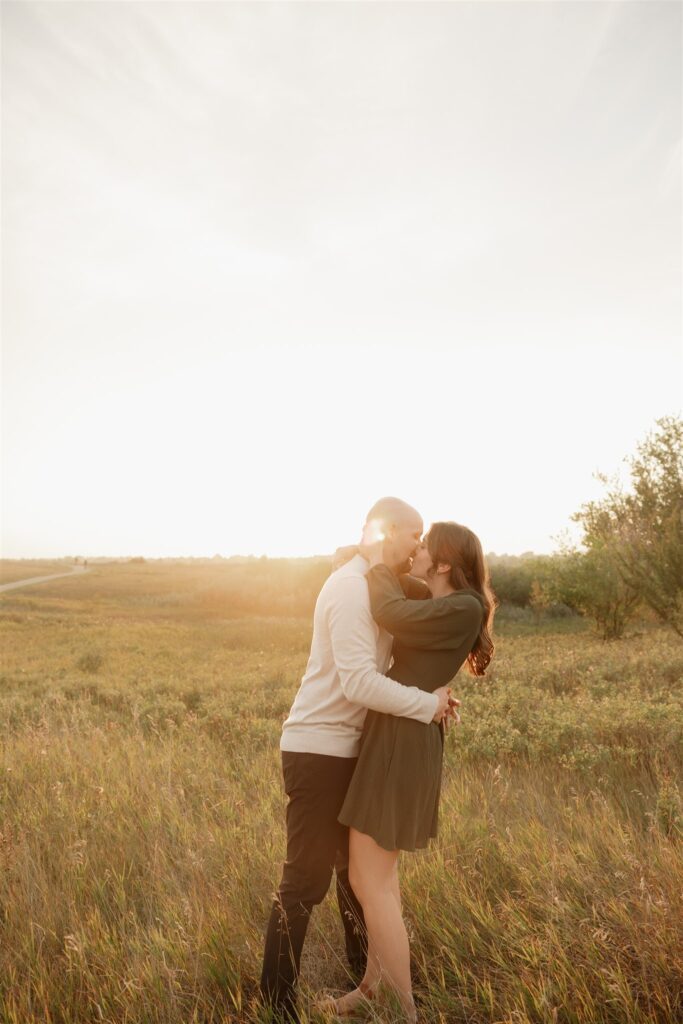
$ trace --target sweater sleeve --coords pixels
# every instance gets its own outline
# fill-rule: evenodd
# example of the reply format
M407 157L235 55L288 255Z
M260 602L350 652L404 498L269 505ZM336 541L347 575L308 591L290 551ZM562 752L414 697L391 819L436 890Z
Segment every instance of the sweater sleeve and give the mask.
M401 588L405 597L417 600L426 600L432 597L428 587L425 582L406 573L400 575L398 578Z
M351 702L377 711L401 717L413 718L425 724L431 723L438 706L438 697L417 687L407 686L377 672L377 660L376 633L367 597L367 587L364 577L346 579L339 587L330 604L327 615L330 640L334 660L344 695Z
M473 644L481 625L483 610L481 604L473 594L461 593L425 600L407 599L397 578L386 565L380 564L370 569L366 575L369 590L371 611L377 623L393 635L395 639L408 646L423 649L454 649L469 641Z

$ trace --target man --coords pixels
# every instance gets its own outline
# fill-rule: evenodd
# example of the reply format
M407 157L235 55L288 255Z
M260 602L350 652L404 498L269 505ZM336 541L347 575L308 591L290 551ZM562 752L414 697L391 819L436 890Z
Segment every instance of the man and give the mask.
M366 957L366 932L361 908L348 882L348 829L336 821L356 763L363 724L368 709L415 719L425 724L442 720L449 711L450 688L442 687L432 693L400 684L381 673L389 666L392 639L371 617L366 579L368 562L357 553L349 562L332 573L322 588L315 607L311 650L305 673L283 730L280 744L287 805L287 857L267 928L260 989L264 1001L273 1007L278 1019L297 1023L296 993L301 953L312 908L324 899L335 869L337 897L345 933L347 954L353 975L363 977ZM423 522L417 511L398 498L383 498L369 511L363 533L366 541L372 528L382 534L388 563L405 573L423 533Z

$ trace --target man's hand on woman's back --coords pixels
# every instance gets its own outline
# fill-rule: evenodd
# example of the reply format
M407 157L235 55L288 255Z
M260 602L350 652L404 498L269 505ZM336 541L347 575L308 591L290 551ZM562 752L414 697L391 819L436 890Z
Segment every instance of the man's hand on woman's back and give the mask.
M456 698L452 697L452 691L450 686L445 686L433 691L437 696L439 701L433 720L438 723L443 722L445 729L448 725L450 719L460 724L460 717L457 710L461 702Z

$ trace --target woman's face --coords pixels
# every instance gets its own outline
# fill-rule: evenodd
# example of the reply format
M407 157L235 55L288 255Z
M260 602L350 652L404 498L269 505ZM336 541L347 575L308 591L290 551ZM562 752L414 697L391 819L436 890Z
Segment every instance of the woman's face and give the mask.
M410 572L411 575L424 580L428 579L427 572L432 569L433 565L427 546L427 535L420 542L414 555Z

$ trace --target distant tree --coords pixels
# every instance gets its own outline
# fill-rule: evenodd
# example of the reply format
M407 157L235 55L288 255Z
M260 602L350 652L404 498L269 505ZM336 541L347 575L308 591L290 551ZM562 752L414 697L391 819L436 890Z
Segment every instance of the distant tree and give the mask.
M488 559L492 588L501 602L519 606L527 606L529 602L533 577L531 566L516 556L500 556Z
M622 579L610 554L596 545L583 552L565 542L561 551L553 560L553 571L546 576L543 589L555 600L593 619L603 639L614 639L622 636L626 625L639 604L639 594Z
M623 585L649 606L662 621L683 638L683 419L666 416L656 420L657 430L649 434L637 448L637 455L627 458L631 474L631 489L625 492L619 482L598 473L598 479L608 486L608 492L602 500L585 503L572 518L583 527L583 545L599 558L611 575L616 571Z
M529 601L529 605L533 612L536 621L539 621L543 613L547 611L551 604L552 600L548 587L539 578L534 578L532 581Z

